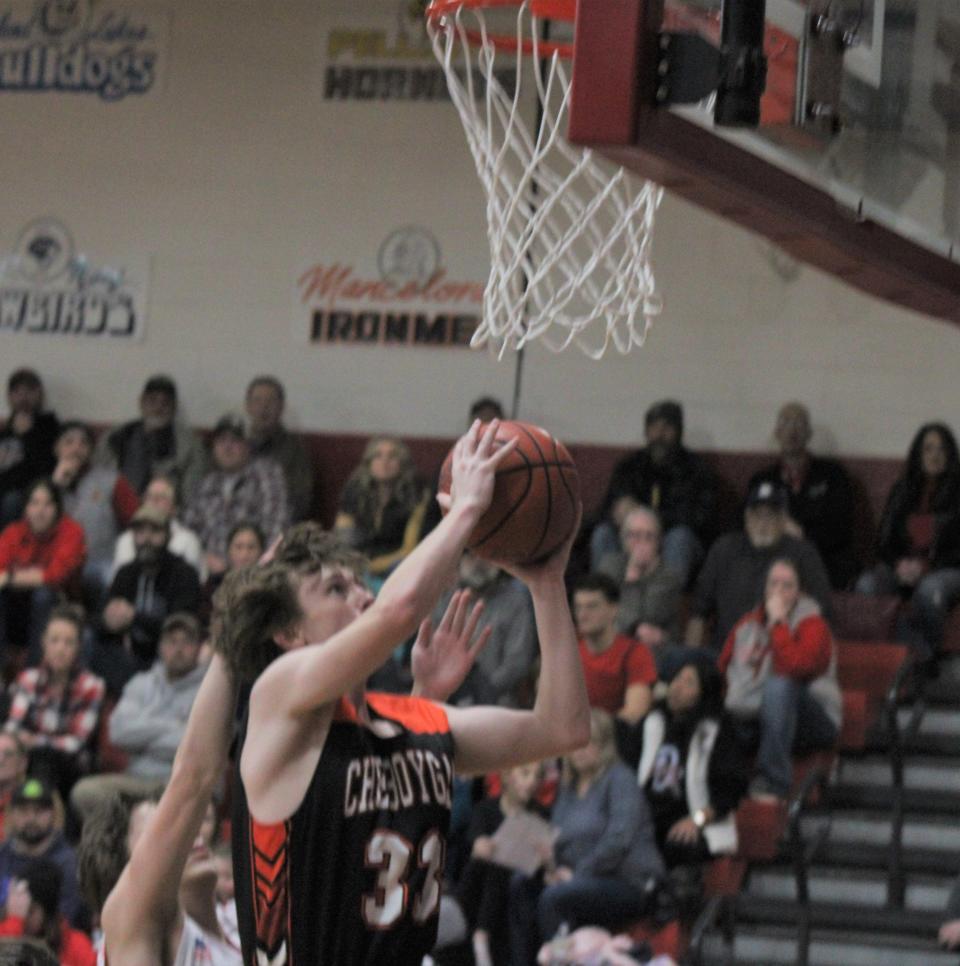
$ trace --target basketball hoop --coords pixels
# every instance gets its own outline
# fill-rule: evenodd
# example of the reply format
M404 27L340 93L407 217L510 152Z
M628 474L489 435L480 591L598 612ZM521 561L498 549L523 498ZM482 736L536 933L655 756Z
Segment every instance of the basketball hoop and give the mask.
M459 112L486 196L491 272L485 290L483 319L471 344L491 343L500 355L538 339L555 352L575 343L592 358L600 358L611 342L622 354L643 343L653 317L661 311L650 259L653 223L663 190L650 182L636 182L627 172L599 160L590 150L569 144L565 138L573 44L543 36L546 20L572 33L577 0L432 0L425 13L434 51L445 72L451 97ZM530 104L520 98L526 91Z

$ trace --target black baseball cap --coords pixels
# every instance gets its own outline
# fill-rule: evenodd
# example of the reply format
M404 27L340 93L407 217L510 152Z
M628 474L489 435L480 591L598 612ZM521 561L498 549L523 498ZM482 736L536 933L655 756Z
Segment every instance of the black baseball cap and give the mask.
M177 390L174 381L168 376L164 374L157 374L150 377L146 382L141 393L145 395L152 393L161 393L167 396L176 403L177 397Z
M788 505L787 494L783 487L771 481L763 481L754 485L747 497L746 506L750 508L758 506L768 506L781 511L786 509Z
M17 788L12 797L11 804L15 806L29 804L34 804L52 808L54 803L53 792L52 788L43 780L35 777L30 777L22 785Z

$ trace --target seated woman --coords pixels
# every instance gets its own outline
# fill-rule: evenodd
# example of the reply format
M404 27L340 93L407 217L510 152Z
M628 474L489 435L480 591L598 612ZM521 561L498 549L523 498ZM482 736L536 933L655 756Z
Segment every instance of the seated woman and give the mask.
M5 729L15 734L29 753L28 773L44 778L57 787L64 801L68 801L70 788L89 767L89 743L97 725L105 690L102 679L81 668L78 661L82 628L80 619L72 608L58 605L51 613L42 637L42 661L40 666L22 671L10 689L11 703Z
M344 487L334 528L349 544L369 558L368 573L376 587L398 563L411 552L420 540L430 496L429 491L419 482L410 452L401 440L390 437L374 437L366 446L361 463L353 472Z
M27 491L23 518L7 526L0 534L0 652L9 644L23 648L29 646L33 661L39 658L39 641L49 613L64 591L78 583L85 556L85 541L82 527L63 512L62 499L58 490L47 478L33 483Z
M226 570L209 575L203 587L203 605L201 615L205 625L211 614L213 596L221 585L227 573L255 564L265 550L265 537L257 524L249 521L241 521L231 528L227 538L226 561Z
M919 660L932 660L941 642L946 616L960 598L960 457L956 440L949 428L941 423L930 423L921 427L913 439L907 456L905 473L892 487L879 525L877 549L880 563L860 577L855 588L865 594L899 594L913 602L903 634L916 649Z
M539 764L526 764L501 772L501 794L483 799L473 809L467 834L470 855L454 891L454 898L462 911L470 934L476 966L489 966L506 963L507 934L506 929L511 871L507 866L496 863L494 835L505 819L531 811L535 814L546 816L532 798L542 775Z
M836 674L836 656L832 634L815 600L803 593L796 564L790 559L774 559L766 575L764 603L741 618L732 629L718 659L718 667L726 679L725 707L732 717L735 733L746 751L756 751L756 775L749 788L754 798L787 798L792 782L792 754L833 747L839 734L842 715L842 698Z
M534 961L541 942L551 939L563 923L572 930L582 925L595 925L614 930L649 913L664 876L664 865L656 846L649 807L632 771L617 759L613 717L600 709L591 710L591 741L564 758L564 774L551 817L557 833L552 858L537 876L514 875L510 890L510 944L512 966L528 966Z
M722 680L717 670L690 656L674 673L669 683L666 698L658 702L644 719L638 779L651 807L658 844L667 866L698 864L714 855L733 853L737 846L733 812L747 788L748 770L740 746L722 712Z

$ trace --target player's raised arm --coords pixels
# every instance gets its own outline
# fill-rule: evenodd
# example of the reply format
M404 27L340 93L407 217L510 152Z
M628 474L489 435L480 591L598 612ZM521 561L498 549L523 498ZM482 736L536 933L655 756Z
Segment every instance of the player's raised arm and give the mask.
M139 837L125 869L105 904L102 917L106 945L112 963L136 962L132 957L145 949L160 949L179 914L178 889L182 873L224 765L231 737L237 689L222 657L215 655L204 677L174 761L171 776L147 832Z
M514 448L510 445L495 447L496 421L485 427L476 422L455 447L452 497L448 514L388 578L373 604L327 639L321 636L311 639L309 613L296 630L299 640L292 636L277 641L288 652L273 662L262 674L251 694L251 717L308 716L362 684L388 658L394 647L414 632L423 618L429 613L450 580L468 538L491 500L497 464ZM301 589L300 595L305 611L309 606ZM301 647L322 641L323 647ZM327 579L322 571L316 579Z
M563 577L578 526L574 528L566 544L544 564L532 567L503 566L526 583L532 594L541 652L541 669L535 705L531 711L515 711L494 707L448 708L448 716L456 747L456 765L459 772L481 773L563 753L582 746L589 740L589 708L575 632Z

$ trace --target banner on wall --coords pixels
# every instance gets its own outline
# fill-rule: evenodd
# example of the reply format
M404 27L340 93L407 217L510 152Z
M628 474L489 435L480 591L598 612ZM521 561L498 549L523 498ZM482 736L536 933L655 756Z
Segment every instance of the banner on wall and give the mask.
M391 101L432 102L449 100L446 78L434 55L426 30L422 3L417 0L382 0L376 4L337 3L332 10L324 39L324 99L334 101ZM507 92L512 94L516 81L516 69L507 68L495 74ZM474 82L478 98L485 96L485 81L481 73L475 73Z
M145 95L156 86L158 68L168 29L167 15L162 9L152 6L138 7L114 0L0 0L0 93L23 92L50 92L94 95L107 102L119 101L131 95Z
M367 264L359 266L339 261L317 262L299 275L297 283L296 327L300 340L305 329L308 342L332 345L366 345L467 348L480 319L485 282L472 280L463 281L450 278L442 263L442 250L434 234L420 226L404 226L389 233Z
M45 217L34 220L21 231L12 252L0 258L0 335L13 334L120 342L141 342L145 335L149 259L125 256L123 263L99 261L77 251L71 234L65 223L53 218Z

